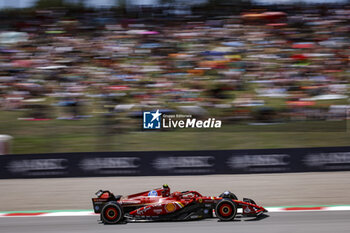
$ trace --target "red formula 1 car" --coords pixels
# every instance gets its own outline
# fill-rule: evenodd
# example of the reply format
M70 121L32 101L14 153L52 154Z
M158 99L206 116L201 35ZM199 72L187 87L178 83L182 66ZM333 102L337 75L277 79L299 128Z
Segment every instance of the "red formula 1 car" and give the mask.
M229 221L234 219L237 213L237 208L242 208L242 215L248 217L257 217L268 211L262 207L257 205L254 201L248 198L243 198L243 201L239 201L233 193L226 191L217 197L207 196L203 196L199 193L195 191L173 192L171 194L170 189L167 185L163 185L163 188L156 189L134 194L124 197L119 195L115 196L109 191L99 190L96 194L98 198L92 198L94 213L100 213L101 221L106 224L115 224L123 222L129 222L141 220L160 221L189 220L201 219L214 217L214 213L222 221Z

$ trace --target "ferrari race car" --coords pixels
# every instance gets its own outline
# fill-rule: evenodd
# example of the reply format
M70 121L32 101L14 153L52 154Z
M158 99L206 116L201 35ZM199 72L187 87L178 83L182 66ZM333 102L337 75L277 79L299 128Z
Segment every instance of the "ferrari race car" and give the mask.
M254 201L248 198L243 198L243 201L239 201L234 193L227 191L217 197L207 196L203 196L196 191L172 192L171 194L170 189L167 185L163 185L163 187L134 194L124 197L120 195L115 195L109 191L100 190L96 193L97 197L92 199L94 212L99 213L102 223L107 224L113 224L145 220L152 221L196 220L195 219L213 218L215 216L222 221L230 221L234 219L237 213L237 209L241 208L243 217L258 217L268 211L261 206L256 205Z

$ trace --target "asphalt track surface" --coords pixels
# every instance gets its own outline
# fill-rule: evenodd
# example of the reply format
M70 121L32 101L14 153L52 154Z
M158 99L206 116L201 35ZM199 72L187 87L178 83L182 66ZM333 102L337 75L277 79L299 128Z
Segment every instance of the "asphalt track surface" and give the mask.
M158 232L175 233L181 232L204 233L230 233L234 232L245 233L259 232L278 233L296 233L300 232L315 233L327 233L331 232L338 233L348 233L350 228L350 211L321 211L317 212L298 212L268 213L269 217L264 218L260 220L248 221L248 218L244 219L237 216L237 220L230 222L220 222L216 219L207 219L199 221L177 222L164 222L130 223L118 225L104 225L97 222L100 216L70 217L9 217L0 219L0 226L1 232L8 233L20 232L33 233L45 232L48 233L57 233L61 232L78 233L131 232L154 233Z
M124 195L158 187L165 183L169 184L173 191L195 190L204 195L211 195L215 196L226 190L234 192L239 198L248 197L256 201L259 205L266 206L286 206L309 205L345 205L350 204L350 171L346 172L318 172L302 173L268 174L228 175L179 176L120 177L65 178L53 179L18 179L0 180L0 211L50 210L91 209L91 198L98 189L110 189L113 193Z

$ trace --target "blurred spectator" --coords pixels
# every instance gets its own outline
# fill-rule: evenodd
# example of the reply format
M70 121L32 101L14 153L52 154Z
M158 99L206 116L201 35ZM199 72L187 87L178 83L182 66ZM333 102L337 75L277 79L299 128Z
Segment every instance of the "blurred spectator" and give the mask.
M63 10L38 11L25 14L13 21L1 21L0 44L0 109L5 110L32 109L31 118L80 119L84 116L91 116L96 112L104 112L104 123L109 131L112 124L122 125L125 119L122 113L114 114L119 104L128 104L134 106L125 110L131 116L133 112L148 108L169 109L186 113L200 110L200 115L209 114L213 117L230 120L247 120L267 122L283 119L310 119L340 116L338 107L332 103L320 106L318 100L347 100L348 86L350 46L349 35L350 10L333 8L327 10L307 7L301 9L284 7L284 11L252 11L248 9L240 15L220 17L177 17L166 19L152 18L122 19L111 11L70 13ZM54 108L62 109L58 113Z

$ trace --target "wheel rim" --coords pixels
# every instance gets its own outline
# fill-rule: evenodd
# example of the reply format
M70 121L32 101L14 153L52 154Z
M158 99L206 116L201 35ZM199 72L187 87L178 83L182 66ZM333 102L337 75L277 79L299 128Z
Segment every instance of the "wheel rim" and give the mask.
M232 206L228 204L224 203L226 204L222 204L219 209L219 211L220 215L224 217L228 217L231 216L231 215L233 211Z
M110 207L105 211L105 215L108 220L115 220L118 216L118 210L117 212L116 208L112 207Z

